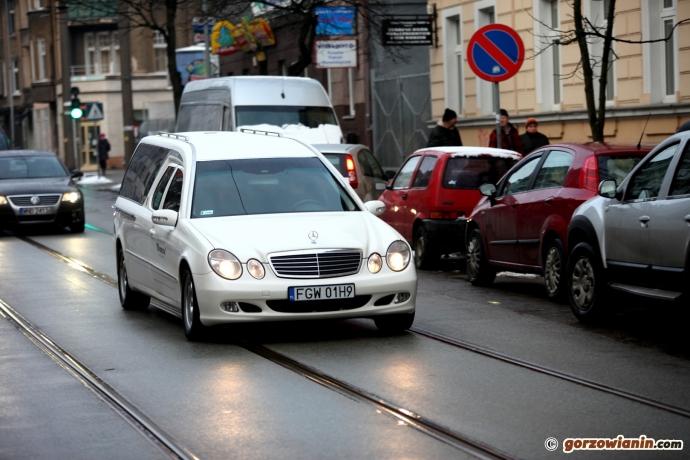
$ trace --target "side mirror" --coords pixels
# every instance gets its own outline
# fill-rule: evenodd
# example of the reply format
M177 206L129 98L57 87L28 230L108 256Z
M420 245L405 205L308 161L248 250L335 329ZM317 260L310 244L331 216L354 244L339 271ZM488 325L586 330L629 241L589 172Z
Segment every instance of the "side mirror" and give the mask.
M382 182L377 182L375 185L375 189L381 191L386 189L387 188L387 184Z
M396 173L396 171L388 170L384 172L386 177L389 181L391 180L395 177Z
M495 197L496 193L497 190L495 185L490 183L484 183L486 184L482 184L479 188L480 193L485 196L490 197Z
M598 192L600 196L607 198L616 198L616 193L617 185L615 180L610 179L602 181L599 185Z
M172 210L164 209L155 210L152 215L152 223L163 226L175 227L178 219L178 212Z
M364 204L367 210L375 216L380 216L387 210L385 205L382 201L376 200L374 201L369 201Z
M83 177L83 172L79 170L73 169L70 173L72 178L74 179Z

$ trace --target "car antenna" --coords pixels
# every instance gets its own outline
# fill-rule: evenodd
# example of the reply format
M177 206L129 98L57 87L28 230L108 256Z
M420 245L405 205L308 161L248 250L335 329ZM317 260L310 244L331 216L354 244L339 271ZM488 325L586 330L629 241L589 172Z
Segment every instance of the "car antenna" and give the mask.
M639 150L641 146L641 141L645 131L646 131L646 127L650 117L651 117L651 112L650 112L646 121L644 127L637 145L637 149Z
M282 85L281 90L281 96L284 100L285 98L284 89L284 85L285 77L283 76L281 81Z

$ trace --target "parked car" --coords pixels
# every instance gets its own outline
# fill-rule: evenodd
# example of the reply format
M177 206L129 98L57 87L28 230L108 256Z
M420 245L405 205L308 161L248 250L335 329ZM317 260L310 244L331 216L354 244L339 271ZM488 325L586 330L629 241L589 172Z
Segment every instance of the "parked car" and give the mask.
M316 144L312 145L323 154L349 182L351 186L363 201L377 200L385 189L389 181L379 163L368 147L360 144Z
M416 267L420 269L432 268L443 254L450 254L464 250L465 220L481 197L476 187L486 182L495 182L522 157L512 151L480 147L435 147L416 151L407 158L397 173L391 184L381 196L381 200L386 206L386 212L380 217L399 232L407 241L412 242Z
M0 228L17 228L40 225L45 226L49 225L58 228L68 227L72 233L80 233L84 231L85 218L83 196L72 180L83 175L79 170L70 173L53 152L26 150L0 150Z
M651 146L642 146L599 143L557 144L545 146L526 157L495 185L490 183L485 184L479 189L485 197L472 212L471 221L467 228L467 275L473 285L490 285L499 269L543 275L548 297L558 299L564 292L564 278L566 262L567 230L574 210L581 204L595 195L601 180L614 180L619 184L638 162L651 150Z
M189 340L202 339L210 325L239 322L363 317L373 318L378 328L388 331L408 329L414 320L417 278L414 266L410 266L411 250L395 231L375 216L385 209L380 201L363 202L353 193L337 169L314 148L293 139L233 132L207 132L148 136L141 141L129 163L115 206L114 241L121 306L126 309L146 309L152 296L183 318L184 332Z
M569 304L574 314L580 321L594 321L603 317L610 311L611 303L606 300L613 291L623 291L654 299L674 300L684 298L685 307L689 293L690 245L690 132L683 132L670 137L653 150L620 185L611 180L603 180L599 186L598 196L581 205L575 212L568 229L568 245L571 255L566 270Z

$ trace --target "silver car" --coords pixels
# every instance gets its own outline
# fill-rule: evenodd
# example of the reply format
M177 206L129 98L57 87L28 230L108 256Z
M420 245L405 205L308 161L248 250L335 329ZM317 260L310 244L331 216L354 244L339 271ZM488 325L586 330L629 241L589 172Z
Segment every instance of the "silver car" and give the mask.
M345 178L349 178L350 184L357 194L364 202L377 200L385 189L389 181L379 163L367 146L359 144L318 144L313 146L320 151L341 173Z

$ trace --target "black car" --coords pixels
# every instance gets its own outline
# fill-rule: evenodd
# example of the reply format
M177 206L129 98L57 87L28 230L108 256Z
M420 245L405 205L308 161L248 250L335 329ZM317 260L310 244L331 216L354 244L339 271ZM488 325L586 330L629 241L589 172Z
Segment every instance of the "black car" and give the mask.
M70 173L54 153L49 152L25 150L0 151L0 228L16 228L20 226L39 225L51 225L57 228L69 227L71 233L80 233L84 231L84 203L82 194L72 180L83 175L79 170Z

